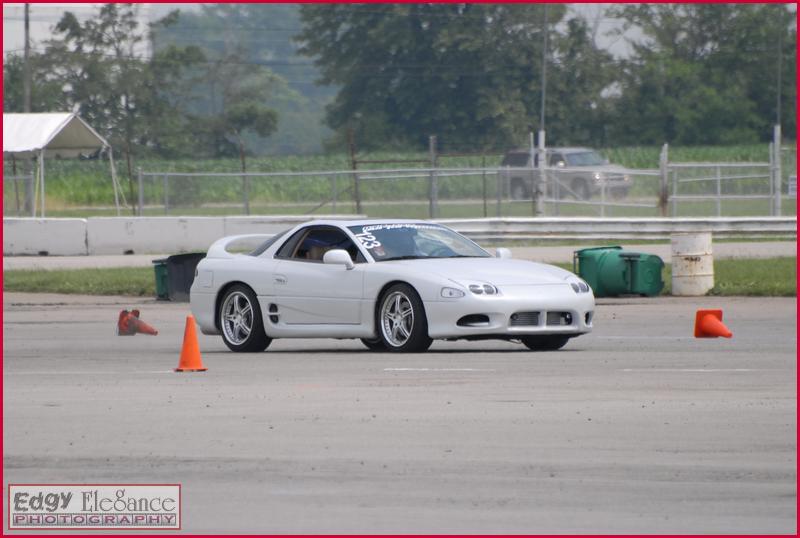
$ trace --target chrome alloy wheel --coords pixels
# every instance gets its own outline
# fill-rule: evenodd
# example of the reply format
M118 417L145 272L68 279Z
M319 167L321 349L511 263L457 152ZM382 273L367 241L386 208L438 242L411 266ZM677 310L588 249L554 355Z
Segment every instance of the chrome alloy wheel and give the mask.
M414 324L414 314L413 307L408 297L403 293L399 291L395 291L389 295L384 299L380 314L381 328L385 340L391 345L395 347L401 347L407 342L411 335Z
M237 291L227 296L222 307L221 324L227 340L233 344L240 345L246 341L253 329L253 308L247 296L241 292Z

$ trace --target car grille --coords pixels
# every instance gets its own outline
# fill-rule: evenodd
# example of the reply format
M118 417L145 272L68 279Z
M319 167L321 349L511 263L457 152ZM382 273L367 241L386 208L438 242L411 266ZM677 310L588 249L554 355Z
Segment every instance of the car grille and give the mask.
M511 315L509 324L511 327L534 326L538 326L539 324L540 312L518 312Z
M552 326L565 325L567 326L572 325L572 314L568 312L548 312L546 320L548 326Z

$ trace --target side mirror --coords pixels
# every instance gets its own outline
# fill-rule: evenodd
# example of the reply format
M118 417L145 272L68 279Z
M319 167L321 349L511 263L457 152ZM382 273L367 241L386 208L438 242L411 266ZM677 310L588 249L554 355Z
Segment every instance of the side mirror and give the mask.
M354 268L354 264L348 252L342 249L334 249L326 252L323 256L323 263L328 264L333 264L344 265L348 271Z
M508 248L500 247L496 249L495 253L495 257L501 259L512 259L512 254L511 252Z
M566 164L563 160L557 162L556 165L559 168L563 168L567 165Z

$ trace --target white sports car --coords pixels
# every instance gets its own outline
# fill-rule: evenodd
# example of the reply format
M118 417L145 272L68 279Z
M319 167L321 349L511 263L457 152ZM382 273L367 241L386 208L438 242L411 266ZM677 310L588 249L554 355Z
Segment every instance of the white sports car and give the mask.
M369 349L416 353L427 349L434 339L499 339L519 341L532 350L555 350L564 346L569 339L591 331L595 297L587 284L572 273L551 265L511 259L508 249L497 249L496 258L467 238L442 225L423 221L397 220L311 221L266 239L258 248L246 254L234 254L227 251L236 241L259 236L234 236L220 239L211 246L205 259L199 263L191 290L191 309L203 333L220 334L231 351L264 351L274 338L360 338Z

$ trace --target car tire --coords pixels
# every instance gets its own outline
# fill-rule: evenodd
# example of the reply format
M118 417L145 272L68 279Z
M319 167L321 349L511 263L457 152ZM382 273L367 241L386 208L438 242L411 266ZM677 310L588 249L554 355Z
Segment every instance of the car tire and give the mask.
M381 338L375 339L370 339L362 338L361 341L369 350L378 352L381 351L386 351L386 346Z
M628 193L628 187L623 187L621 188L612 188L609 190L611 199L614 200L620 200L626 197Z
M510 188L510 198L513 200L523 200L530 199L531 195L529 190L522 179L517 178L512 180Z
M409 353L426 351L430 346L433 340L428 336L428 326L423 303L415 290L407 284L395 284L387 289L381 296L376 309L376 325L378 334L386 350L393 352Z
M591 197L591 190L588 183L584 179L577 178L572 181L572 190L574 194L576 200L589 200Z
M272 339L267 336L265 332L260 307L255 294L251 288L242 284L236 284L227 289L221 300L217 315L218 326L224 342L229 349L235 352L262 352L270 345Z
M553 335L542 335L540 336L529 336L521 338L522 343L529 349L533 351L554 351L562 348L569 340L571 336Z

